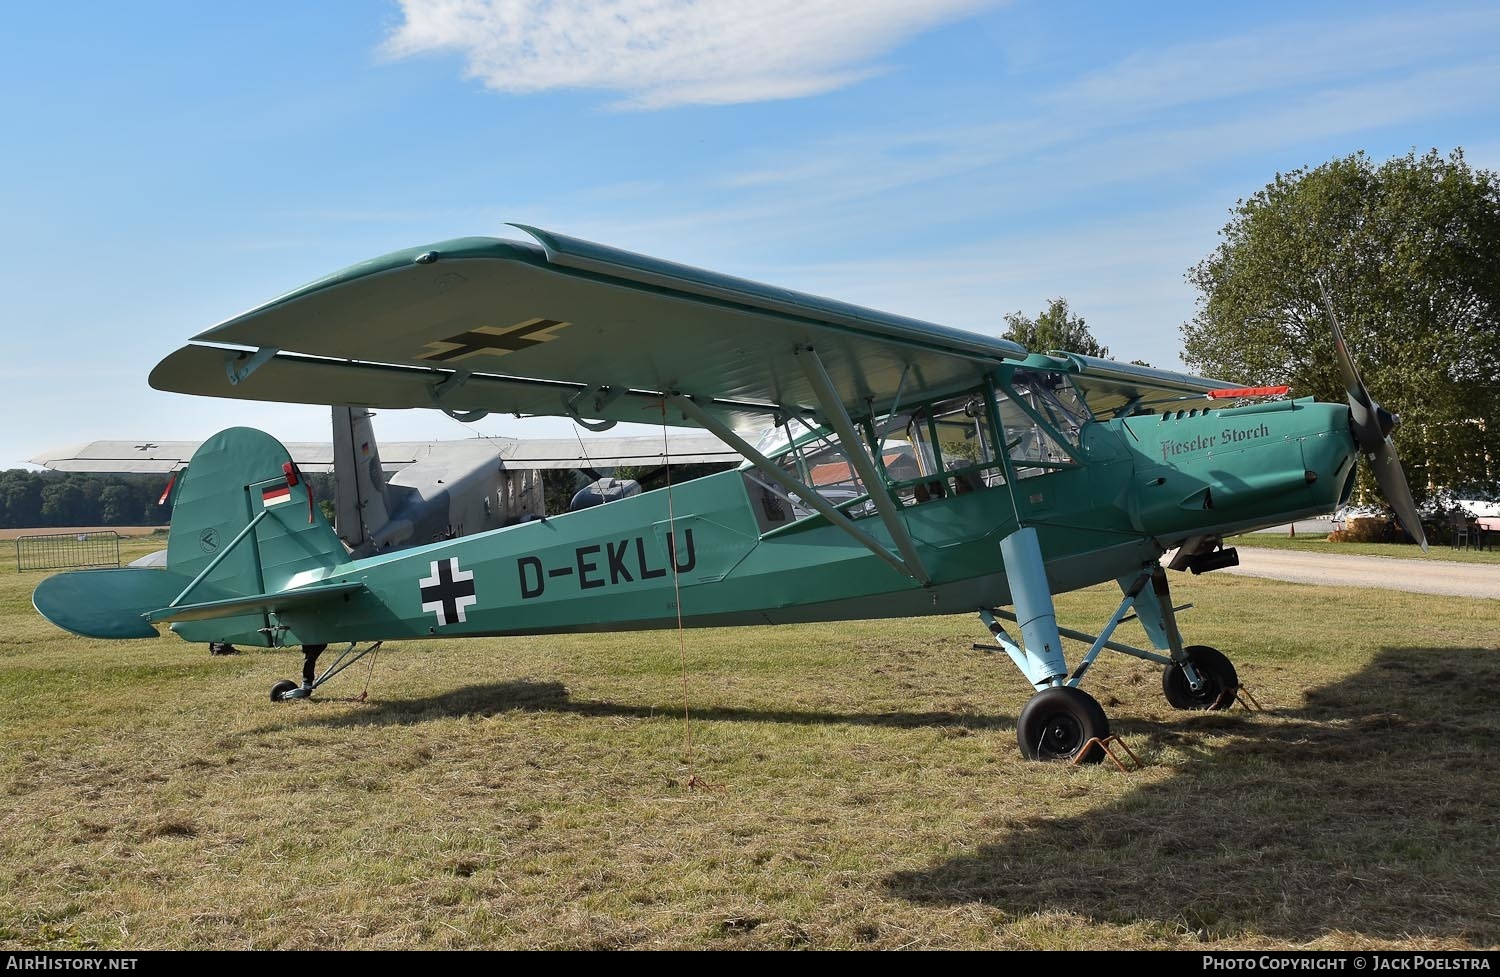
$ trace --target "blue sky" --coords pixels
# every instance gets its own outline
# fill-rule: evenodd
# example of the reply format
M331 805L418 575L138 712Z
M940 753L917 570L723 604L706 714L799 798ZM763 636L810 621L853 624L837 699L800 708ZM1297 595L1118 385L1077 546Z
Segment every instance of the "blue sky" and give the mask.
M209 325L327 272L390 250L463 235L505 235L508 220L972 330L999 334L1006 312L1036 313L1062 295L1115 355L1178 368L1179 327L1194 311L1184 271L1212 250L1231 207L1282 172L1364 149L1376 158L1462 146L1472 165L1500 170L1500 7L1492 3L1151 3L761 0L758 4L641 0L258 3L12 4L0 29L0 248L8 419L0 436L0 468L67 442L121 438L196 439L241 422L294 441L328 437L326 410L189 398L151 391L145 379L154 362ZM383 439L458 438L474 432L434 412L391 412L376 421ZM490 419L474 427L482 434L566 434L562 422Z

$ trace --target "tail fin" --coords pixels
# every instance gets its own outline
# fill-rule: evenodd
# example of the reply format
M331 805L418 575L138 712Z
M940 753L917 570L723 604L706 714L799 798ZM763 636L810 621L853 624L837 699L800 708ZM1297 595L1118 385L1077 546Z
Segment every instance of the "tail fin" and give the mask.
M173 630L189 641L220 641L254 645L269 645L274 608L291 601L306 602L313 593L335 591L308 586L328 577L330 571L349 560L347 552L310 498L310 487L297 473L285 448L273 437L250 428L231 428L202 443L176 485L165 571L142 568L60 574L44 580L33 595L34 606L52 622L75 633L104 638L147 637L155 633L144 620L176 619ZM296 597L280 593L296 587Z
M323 571L348 560L346 551L310 497L311 487L298 475L288 476L291 456L276 438L251 428L230 428L202 443L179 481L174 502L168 546L167 570L192 578L208 567L251 521L266 512L251 538L241 541L202 582L201 587L223 591L223 596L276 592L287 587L295 576L310 570Z
M332 407L332 419L335 479L335 524L338 535L351 550L358 552L367 547L389 520L389 508L385 481L370 415L366 408Z

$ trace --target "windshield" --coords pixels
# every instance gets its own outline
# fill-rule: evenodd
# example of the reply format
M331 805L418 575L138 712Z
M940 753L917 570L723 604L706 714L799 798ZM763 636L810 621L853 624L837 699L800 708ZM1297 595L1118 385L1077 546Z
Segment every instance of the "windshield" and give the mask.
M1072 386L1062 374L1018 369L1012 376L1008 391L997 395L1009 456L1018 463L1037 462L1047 465L1070 464L1076 459L1068 449L1079 446L1081 428L1088 419L1088 415ZM1021 477L1043 473L1047 468L1027 468L1018 466L1017 474Z

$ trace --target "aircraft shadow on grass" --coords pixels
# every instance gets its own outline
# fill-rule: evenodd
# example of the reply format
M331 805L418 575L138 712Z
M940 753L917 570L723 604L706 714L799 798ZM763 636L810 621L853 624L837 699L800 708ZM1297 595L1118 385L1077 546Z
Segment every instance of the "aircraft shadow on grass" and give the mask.
M1305 709L1270 714L1286 722L1246 722L1246 734L1226 749L1204 751L1179 775L1080 816L1028 818L994 830L999 839L978 843L977 850L922 870L896 873L886 880L892 894L922 904L981 904L1019 915L1064 911L1102 924L1133 925L1220 937L1250 934L1301 942L1335 931L1383 941L1432 940L1443 946L1496 946L1500 940L1495 894L1500 891L1500 702L1491 691L1500 683L1500 655L1480 649L1385 648L1366 669L1345 681L1309 692Z
M297 717L297 722L337 726L400 725L453 716L486 715L510 711L554 712L589 717L618 717L644 719L682 716L682 704L668 701L658 706L620 704L601 700L574 700L562 682L522 680L467 686L427 698L379 701L357 711ZM843 724L903 728L939 726L977 730L1014 727L1013 715L982 715L942 711L918 712L849 712L721 706L690 709L693 720L705 722L767 722L802 725Z

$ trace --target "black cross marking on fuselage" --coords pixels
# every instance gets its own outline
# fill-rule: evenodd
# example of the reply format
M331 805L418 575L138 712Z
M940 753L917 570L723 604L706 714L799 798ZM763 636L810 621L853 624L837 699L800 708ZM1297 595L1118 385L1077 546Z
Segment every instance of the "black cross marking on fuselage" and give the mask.
M134 446L136 450L141 450L143 451L160 447L159 445L152 443L148 443L146 444L140 444Z
M454 348L418 357L432 361L445 361L483 351L498 351L500 355L543 344L544 340L526 338L531 334L545 330L561 324L561 320L540 319L511 329L502 333L491 333L476 331L467 331L439 341L443 343L457 344Z
M472 570L466 573L466 579L454 579L457 571L457 559L445 559L433 563L434 577L423 578L419 583L422 609L437 612L439 626L464 621L462 608L475 603L476 590Z

